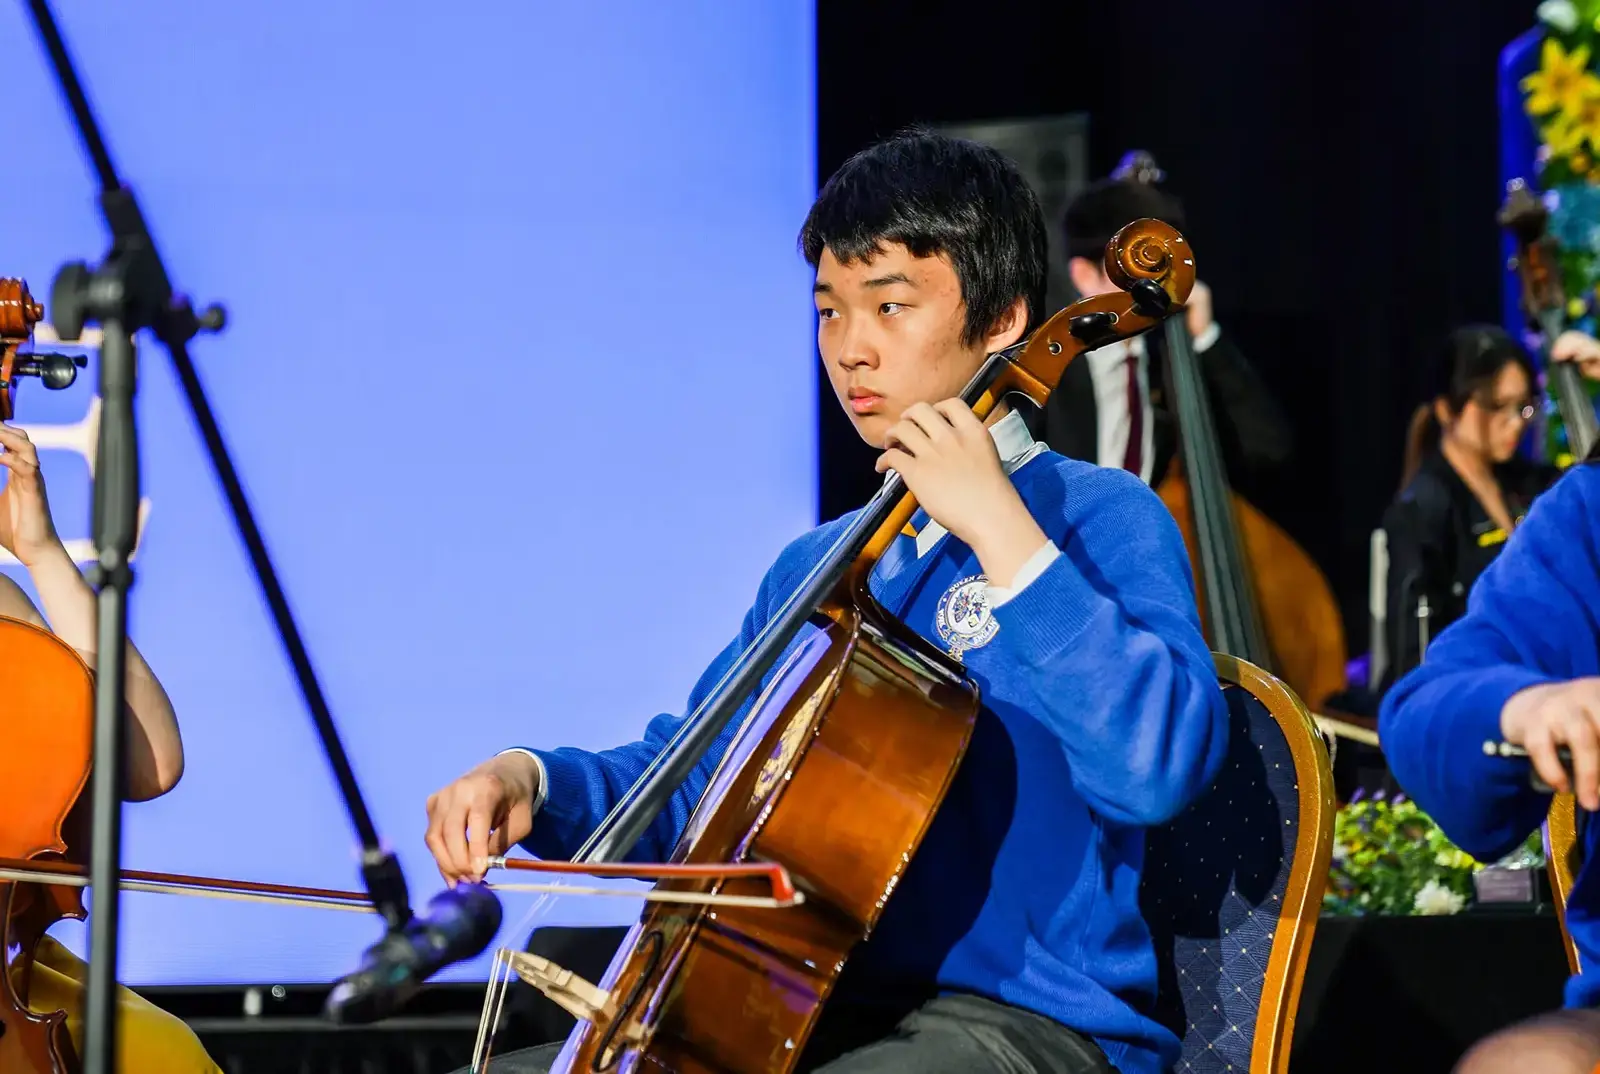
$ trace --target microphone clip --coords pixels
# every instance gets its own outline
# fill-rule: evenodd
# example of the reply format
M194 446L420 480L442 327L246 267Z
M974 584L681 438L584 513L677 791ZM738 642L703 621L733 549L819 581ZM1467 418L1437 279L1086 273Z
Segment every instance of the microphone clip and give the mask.
M375 908L385 921L387 930L391 933L398 932L411 922L413 916L409 901L408 887L400 865L392 851L383 849L363 851L361 869L366 886Z

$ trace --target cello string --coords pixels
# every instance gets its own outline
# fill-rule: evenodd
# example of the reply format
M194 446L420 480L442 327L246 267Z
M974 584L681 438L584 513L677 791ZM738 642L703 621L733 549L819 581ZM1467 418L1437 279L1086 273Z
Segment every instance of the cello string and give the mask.
M472 1074L480 1074L487 1069L493 1031L502 1016L505 998L513 981L508 948L502 946L497 950L480 1017L479 1036L475 1045ZM519 934L532 931L538 920L548 913L548 909L557 897L554 891L545 891L539 895L511 930ZM559 882L553 888L562 887Z
M793 903L768 896L748 896L669 891L578 887L561 885L512 883L487 885L493 890L512 892L552 892L565 895L628 897L650 901L702 905L768 908L788 908L803 901L803 896L797 892Z
M492 1027L500 1025L505 1002L515 977L514 972L513 951L509 948L501 948L503 974L498 981L496 1002L491 1022L491 1031L484 1044L484 1067L486 1071L492 1058L493 1042Z
M491 968L485 1004L481 1012L478 1033L473 1052L472 1067L473 1074L477 1074L487 1064L487 1042L489 1038L491 1024L498 1023L501 1009L499 1004L491 1002L489 997L495 996L500 987L502 966L508 963L508 949L500 946L496 952ZM495 1011L491 1019L491 1010Z

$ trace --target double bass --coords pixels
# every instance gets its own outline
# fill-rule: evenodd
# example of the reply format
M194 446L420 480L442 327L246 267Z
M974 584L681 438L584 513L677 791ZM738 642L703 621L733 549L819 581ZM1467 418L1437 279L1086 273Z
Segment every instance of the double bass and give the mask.
M878 605L869 588L870 572L917 507L899 476L892 474L572 859L576 865L616 862L627 855L683 781L749 699L753 704L690 817L672 857L674 863L779 863L789 872L801 901L783 912L665 902L648 904L598 984L535 956L501 951L502 962L579 1018L552 1071L588 1074L653 1071L695 1074L792 1071L851 952L871 931L944 798L965 753L980 707L978 688L961 666ZM1021 343L989 356L961 397L980 420L1015 392L1042 406L1076 355L1153 329L1184 303L1196 277L1190 249L1175 228L1144 219L1125 226L1106 246L1106 272L1120 290L1088 298L1060 311ZM677 891L744 895L746 880L728 878L662 882ZM485 998L483 1028L491 1026L504 993L497 975ZM473 1070L492 1070L481 1033Z
M1565 428L1570 456L1576 459L1586 458L1600 439L1600 423L1580 371L1574 362L1551 362L1550 349L1566 327L1566 296L1552 242L1547 233L1549 210L1521 178L1507 183L1507 195L1498 214L1498 222L1512 237L1517 249L1510 266L1519 275L1521 306L1527 319L1537 328L1545 377L1554 389L1555 400Z
M1166 474L1160 475L1156 491L1176 520L1188 549L1206 636L1211 648L1243 659L1282 678L1313 709L1347 687L1347 655L1343 619L1327 578L1298 542L1230 487L1203 376L1185 318L1172 316L1163 325L1167 386L1178 427L1179 448ZM1128 153L1112 175L1126 182L1157 183L1164 175L1147 152Z
M56 922L86 918L81 892L89 885L86 855L93 730L94 672L80 654L49 631L27 621L0 615L0 1074L78 1074L82 1067L67 1028L67 1010L35 1010L29 1001L35 953L42 937ZM700 904L782 909L800 901L786 870L777 864L629 864L575 866L569 863L514 860L503 864L509 870L637 879L699 877L735 878L756 892L735 900L666 891L645 893L647 900L695 899ZM87 358L23 352L44 312L21 279L0 278L0 422L13 419L18 378L36 376L49 388L68 387ZM137 870L121 870L119 889L179 896L219 898L377 915L367 893ZM638 897L633 890L535 881L484 885L492 890Z

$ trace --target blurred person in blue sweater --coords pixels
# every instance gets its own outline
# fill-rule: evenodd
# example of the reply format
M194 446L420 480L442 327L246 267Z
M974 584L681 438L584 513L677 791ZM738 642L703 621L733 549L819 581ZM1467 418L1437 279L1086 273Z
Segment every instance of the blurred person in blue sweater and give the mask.
M1463 615L1434 638L1420 665L1396 683L1385 697L1378 720L1382 747L1399 784L1459 847L1483 862L1508 855L1541 825L1551 805L1551 794L1534 789L1534 771L1552 788L1577 796L1583 864L1567 902L1566 919L1584 970L1567 980L1564 1009L1502 1030L1478 1043L1456 1068L1463 1074L1529 1071L1588 1074L1600 1063L1600 974L1591 969L1600 957L1600 870L1593 867L1600 828L1583 817L1600 809L1600 457L1600 450L1573 467L1534 502L1498 557L1477 577ZM1600 353L1590 346L1570 355L1591 378L1600 376ZM1559 757L1560 748L1570 751L1570 774ZM1527 756L1503 749L1503 742L1520 748Z
M1178 1038L1152 1017L1157 985L1156 953L1137 904L1146 829L1178 814L1214 780L1226 749L1226 712L1212 659L1202 638L1185 548L1170 514L1136 475L1055 455L1004 405L983 423L958 398L987 355L1018 341L1043 320L1047 240L1040 205L1016 169L999 154L972 143L914 131L869 148L847 162L818 195L799 240L814 270L819 352L834 391L862 438L882 450L877 469L898 471L922 507L873 572L872 591L890 612L962 662L982 689L983 707L970 747L943 805L871 937L853 953L799 1065L836 1074L895 1071L1159 1073L1177 1060ZM606 751L510 748L431 796L427 842L447 883L481 878L486 857L518 844L541 858L569 858L683 723L682 714L655 717L639 741ZM684 712L692 711L769 621L850 519L847 515L793 540L761 581L738 633L698 679ZM633 852L633 860L666 860L742 719L735 719ZM496 1057L495 1070L546 1071L557 1051L551 1046Z

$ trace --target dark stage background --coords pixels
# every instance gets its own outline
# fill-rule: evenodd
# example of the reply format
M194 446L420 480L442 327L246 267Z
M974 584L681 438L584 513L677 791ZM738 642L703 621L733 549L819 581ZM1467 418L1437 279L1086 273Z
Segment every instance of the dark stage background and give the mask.
M1469 4L1422 0L1399 4L1360 0L1333 6L1241 0L1222 6L1173 0L1085 5L820 0L818 18L819 179L826 179L854 150L906 124L1088 113L1092 177L1104 176L1128 148L1151 150L1185 203L1201 276L1213 288L1218 321L1240 343L1289 414L1297 435L1295 464L1289 476L1237 487L1300 541L1330 577L1343 609L1351 651L1366 651L1368 538L1399 481L1406 421L1422 390L1423 364L1450 328L1467 320L1498 321L1504 268L1495 214L1500 201L1495 88L1498 51L1534 22L1533 2ZM824 385L819 395L821 514L833 517L867 500L880 478Z

